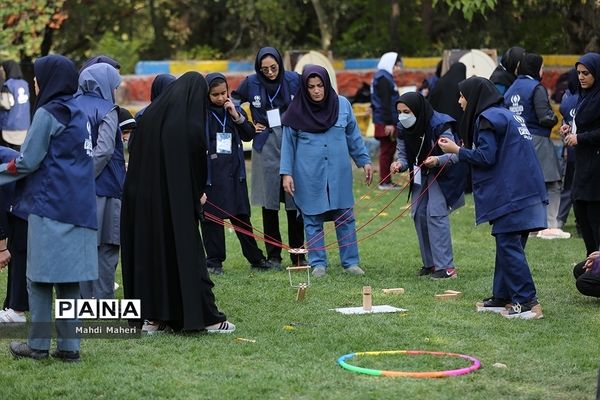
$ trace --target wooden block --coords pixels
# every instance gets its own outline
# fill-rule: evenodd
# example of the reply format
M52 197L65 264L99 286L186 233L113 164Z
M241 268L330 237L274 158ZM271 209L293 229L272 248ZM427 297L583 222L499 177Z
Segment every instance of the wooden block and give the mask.
M389 288L387 289L382 289L383 293L386 294L404 294L405 291L404 288Z
M307 284L303 283L299 285L297 293L297 297L296 299L297 301L301 301L304 300L306 292L307 286Z
M372 290L370 286L364 286L362 291L363 297L363 309L366 311L371 311L372 309Z
M434 296L436 300L446 300L458 298L458 295L456 294L445 293L443 294L437 294Z
M456 295L458 296L462 294L463 293L459 291L449 290L445 290L444 294L451 294Z

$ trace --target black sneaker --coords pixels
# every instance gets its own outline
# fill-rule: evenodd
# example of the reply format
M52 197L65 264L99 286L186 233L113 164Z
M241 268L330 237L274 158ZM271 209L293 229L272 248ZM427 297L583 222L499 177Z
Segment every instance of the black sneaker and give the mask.
M264 271L274 269L273 265L270 261L266 259L263 259L251 265L251 268L258 270Z
M215 266L213 267L207 267L208 272L214 275L223 275L224 273L222 266Z
M16 342L10 342L9 349L12 355L17 359L26 358L30 358L36 360L40 360L49 358L49 350L38 350L30 348L28 344L23 342L24 343Z
M435 267L428 267L422 266L418 273L418 276L424 276L431 275L434 273L435 269Z
M80 356L78 351L71 351L59 350L57 349L51 353L51 357L59 359L64 362L79 362L80 360Z
M269 264L270 264L272 269L277 270L281 270L281 260L271 258L267 260Z
M501 314L503 317L510 318L527 319L525 320L534 319L539 319L543 318L543 314L541 305L535 300L525 303L521 304L517 303L513 305L507 310L503 311Z
M457 274L456 270L453 268L449 268L447 269L439 270L434 272L430 275L431 279L435 280L446 279L453 279L458 277Z
M476 312L489 312L500 313L509 309L512 305L510 300L503 299L499 299L492 297L481 300L483 301L476 303Z

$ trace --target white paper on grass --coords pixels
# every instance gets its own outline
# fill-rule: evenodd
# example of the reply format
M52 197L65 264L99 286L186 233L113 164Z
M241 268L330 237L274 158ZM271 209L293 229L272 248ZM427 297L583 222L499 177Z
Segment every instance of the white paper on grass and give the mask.
M398 308L388 305L380 305L376 306L372 306L371 310L367 311L362 307L358 307L336 308L331 310L344 314L359 314L382 313L407 312L407 310L402 308Z

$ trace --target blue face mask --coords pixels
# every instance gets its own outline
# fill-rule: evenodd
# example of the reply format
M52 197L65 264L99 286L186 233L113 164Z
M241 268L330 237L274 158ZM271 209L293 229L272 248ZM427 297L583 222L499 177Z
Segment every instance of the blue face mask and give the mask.
M409 128L413 126L416 122L416 117L414 114L410 113L400 113L398 117L398 119L401 125L405 128Z

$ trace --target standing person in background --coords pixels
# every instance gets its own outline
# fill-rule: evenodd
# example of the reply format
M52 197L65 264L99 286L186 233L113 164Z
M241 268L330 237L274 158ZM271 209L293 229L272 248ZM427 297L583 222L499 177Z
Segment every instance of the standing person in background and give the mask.
M560 229L565 225L572 206L571 190L574 172L575 158L575 149L571 146L564 146L563 153L565 158L563 184L561 191L561 196L559 210L557 219ZM560 130L561 134L568 128L561 128L565 125L571 127L573 123L573 119L578 101L579 97L579 83L576 69L573 68L567 72L567 88L561 98L559 110L563 119ZM576 220L575 220L576 230L581 231Z
M537 231L546 226L546 193L542 172L531 142L531 136L522 118L515 115L502 106L503 98L490 80L474 76L458 84L461 95L459 101L465 112L463 120L464 131L468 133L467 146L460 147L448 138L441 137L438 144L444 152L457 154L460 161L469 163L472 169L473 191L477 225L488 221L492 226L492 234L496 240L496 256L492 296L476 304L477 311L488 311L500 313L506 318L538 319L543 317L542 310L537 299L535 286L525 254L525 247L529 232Z
M521 47L515 46L508 49L502 57L499 64L493 72L490 79L495 85L501 95L505 94L506 90L510 87L517 77L517 69L525 53L525 49Z
M222 219L229 219L232 225L249 232L250 234L235 231L244 256L255 270L265 270L271 267L251 235L253 230L250 218L250 206L248 196L244 155L242 141L251 141L255 134L255 129L242 109L235 106L229 97L229 89L225 76L220 73L210 73L206 77L209 88L208 103L207 128L205 132L207 147L207 180L205 192L208 201L204 206L204 211ZM201 223L203 239L207 256L207 265L209 272L219 275L224 273L222 265L226 258L224 226L205 218Z
M170 74L158 74L154 79L151 86L150 102L152 102L172 83L176 80L176 77ZM138 122L147 107L147 106L139 110L135 115L136 122L137 120Z
M396 145L397 130L396 127L398 115L395 106L399 96L398 90L394 78L400 73L402 62L397 52L388 52L382 56L377 66L378 71L374 74L371 89L371 97L372 117L375 128L374 135L379 142L380 146L379 169L379 190L399 189L399 186L392 182L390 170L390 166L393 161Z
M0 144L9 146L18 150L23 143L30 124L29 84L24 79L18 63L14 60L10 60L2 63L2 68L5 73L6 79L1 89L0 96L0 130L2 133L2 139Z
M280 203L285 203L288 225L288 239L290 248L300 248L304 245L303 222L295 207L292 197L284 192L279 173L282 133L281 117L296 94L300 85L300 77L296 72L285 71L282 58L278 50L269 46L259 49L255 62L255 74L249 75L231 95L236 102L249 102L251 113L257 133L253 140L252 155L251 203L262 207L264 234L270 240L281 243L281 236L279 222L279 213ZM282 260L281 248L266 242L267 257L273 268L280 269ZM304 255L289 254L293 265L305 264Z
M139 134L136 144L136 151L131 154L124 187L121 220L121 239L124 298L142 300L142 318L147 320L142 328L143 332L152 333L162 330L167 326L175 330L231 333L236 329L217 308L212 289L214 285L208 274L199 223L207 175L205 134L208 90L204 77L196 72L187 72L171 85L147 108L136 130Z
M539 232L536 236L543 239L570 239L570 234L558 228L557 216L560 203L560 194L562 179L560 163L550 136L551 130L558 120L550 105L547 91L540 81L543 73L543 59L539 54L527 53L522 59L518 69L518 77L504 94L504 105L511 111L524 119L529 131L532 135L532 142L544 176L549 203L547 209L547 224L548 228Z
M121 133L118 124L118 108L115 103L115 92L121 81L121 77L115 68L106 63L92 64L81 72L79 78L79 95L74 99L87 116L91 127L98 226L98 280L81 282L81 294L83 298L109 299L114 298L114 285L115 273L119 259L119 243L121 199L123 184L125 176L125 163Z
M370 158L361 136L349 101L335 92L331 85L330 78L323 66L307 65L302 74L302 87L283 117L284 131L281 158L281 172L285 191L293 197L303 217L306 236L309 244L308 254L313 276L320 277L325 276L328 265L323 228L324 221L334 220L340 251L340 260L345 273L362 276L364 272L360 267L353 209L354 203L352 169L350 162L350 156L358 168L364 168L367 186L372 182L372 170Z
M440 137L446 137L458 143L458 135L455 128L456 121L448 115L436 112L421 94L414 92L409 92L401 95L396 106L399 116L399 130L396 154L397 160L390 166L393 173L409 170L412 177L410 184L411 209L420 249L423 265L419 272L420 276L429 276L433 279L457 278L457 274L453 254L449 215L451 211L464 205L463 189L466 181L466 165L458 162L458 156L442 153L436 144Z
M564 143L575 148L575 168L572 186L572 193L573 205L576 219L580 227L588 256L595 251L600 250L600 97L600 54L591 52L582 56L576 64L576 68L579 81L579 99L576 107L572 126L563 125L560 130L567 135Z
M9 260L6 295L0 315L0 323L26 323L25 311L29 311L26 270L27 264L27 214L17 207L19 197L18 193L22 190L25 180L20 181L0 186L0 197L2 221L1 226L2 230L0 238L4 236L5 240L0 240L0 267L3 261ZM0 163L7 163L17 158L19 153L7 147L0 147ZM3 253L2 248L8 249Z
M10 350L15 358L47 359L51 342L50 323L52 319L52 308L53 289L56 288L56 299L79 299L79 282L98 279L97 254L97 221L91 135L87 127L88 122L86 116L76 103L73 96L76 92L78 75L73 62L65 57L56 54L36 59L34 66L37 97L36 110L19 157L9 163L0 165L0 185L28 176L18 206L28 214L28 240L27 271L31 325L28 343L11 342ZM64 361L79 361L80 339L76 332L79 323L77 319L56 319L57 349L52 355Z

